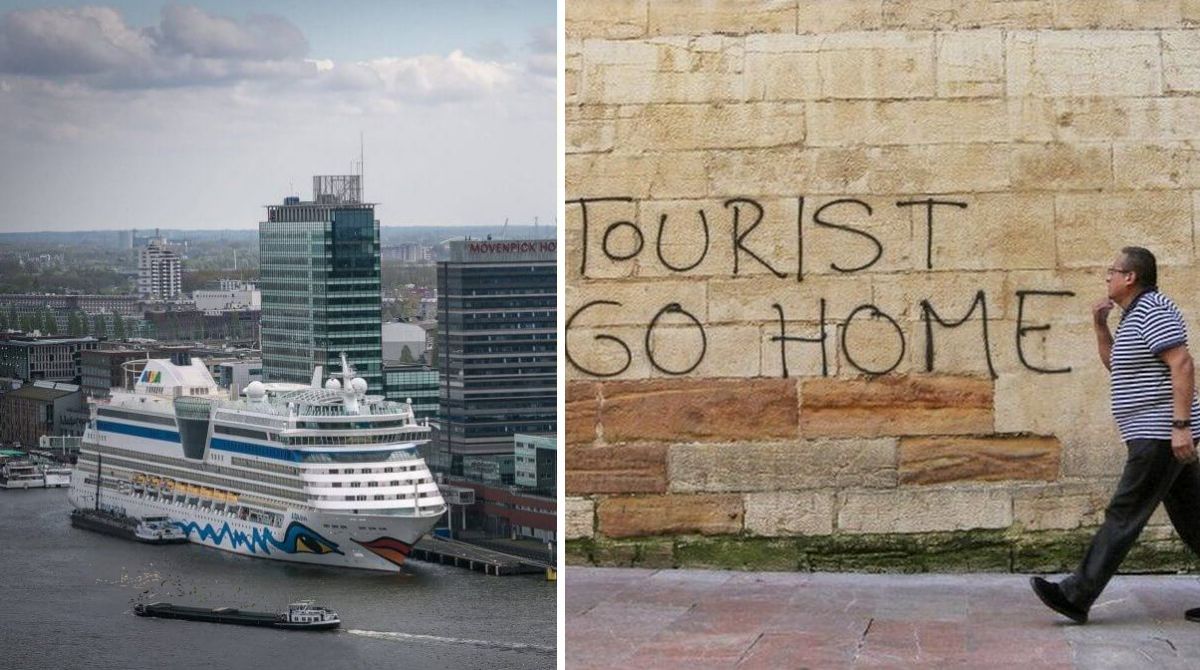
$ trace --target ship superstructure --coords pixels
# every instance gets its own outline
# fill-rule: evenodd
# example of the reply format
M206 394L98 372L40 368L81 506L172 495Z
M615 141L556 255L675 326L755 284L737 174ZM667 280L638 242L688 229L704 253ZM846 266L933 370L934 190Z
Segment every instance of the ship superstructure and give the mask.
M132 392L113 389L110 398L91 401L91 415L72 480L70 499L77 508L93 507L98 489L106 505L123 507L126 514L138 517L167 516L196 543L248 555L298 562L397 571L417 540L432 528L447 507L417 447L429 438L430 426L415 421L410 405L371 395L343 358L341 380L333 376L322 383L322 369L316 368L311 385L250 383L240 400L227 400L199 359L184 367L165 360L148 360ZM96 486L98 454L100 462L100 487Z

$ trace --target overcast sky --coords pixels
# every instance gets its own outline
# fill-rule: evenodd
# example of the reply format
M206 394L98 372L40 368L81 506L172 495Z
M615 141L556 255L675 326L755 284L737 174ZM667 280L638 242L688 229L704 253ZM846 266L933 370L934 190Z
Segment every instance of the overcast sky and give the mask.
M218 0L181 5L131 0L99 5L0 0L0 231L142 228L254 228L264 215L263 205L276 203L291 192L310 199L312 175L350 173L359 156L360 131L365 139L365 194L383 225L453 225L513 223L553 223L556 202L555 117L555 2L551 0L410 1Z

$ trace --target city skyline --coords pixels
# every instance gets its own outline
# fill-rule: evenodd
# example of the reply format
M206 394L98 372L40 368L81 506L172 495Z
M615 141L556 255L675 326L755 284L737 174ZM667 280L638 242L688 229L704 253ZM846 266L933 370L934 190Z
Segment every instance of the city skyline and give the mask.
M364 3L335 9L317 4L256 3L252 13L231 2L215 1L185 5L144 5L117 1L102 7L36 2L0 3L0 112L9 122L0 128L0 151L7 157L0 178L0 194L8 205L0 221L0 232L167 228L207 230L256 228L268 205L292 194L308 199L310 175L356 172L363 138L365 200L379 203L378 216L383 226L520 224L553 225L555 208L555 3L449 3L430 10L414 3Z

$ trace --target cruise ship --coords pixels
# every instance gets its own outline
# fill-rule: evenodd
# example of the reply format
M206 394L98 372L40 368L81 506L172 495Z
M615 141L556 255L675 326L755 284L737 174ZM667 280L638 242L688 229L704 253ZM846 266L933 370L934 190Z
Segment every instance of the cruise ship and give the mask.
M430 426L416 421L410 405L366 394L367 382L356 376L343 355L341 378L324 379L318 365L310 385L250 383L236 401L222 393L199 358L184 367L165 360L148 360L132 391L113 389L110 398L90 400L90 419L82 439L79 460L71 475L70 502L77 508L93 508L99 493L105 504L137 518L168 517L195 543L244 555L295 562L397 572L418 539L432 528L447 507L417 447L429 438Z

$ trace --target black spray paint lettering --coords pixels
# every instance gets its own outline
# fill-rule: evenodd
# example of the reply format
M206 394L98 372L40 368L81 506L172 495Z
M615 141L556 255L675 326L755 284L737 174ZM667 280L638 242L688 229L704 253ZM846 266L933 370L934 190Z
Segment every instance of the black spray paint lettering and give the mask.
M744 196L725 200L723 204L731 218L732 277L743 273L743 255L764 267L777 278L784 279L790 275L780 270L751 246L750 235L766 222L766 210L759 201ZM870 241L875 250L870 259L855 266L844 267L832 262L831 269L848 274L866 270L878 263L884 252L883 242L869 232L833 218L833 213L826 213L830 208L851 205L863 210L868 218L874 215L874 209L866 202L856 198L839 198L824 204L815 211L811 220L817 227L843 231ZM601 241L601 251L610 262L618 263L632 260L640 255L645 246L644 234L639 224L634 220L619 219L607 222ZM676 265L666 260L663 250L667 214L660 215L655 248L658 261L670 272L685 273L696 268L706 258L712 243L708 215L703 207L698 212L703 244L697 260L687 265ZM604 203L633 203L634 199L626 197L569 199L567 205L579 205L581 213L582 235L580 274L586 278L588 270L588 250L591 233L593 205ZM933 269L934 210L938 207L968 208L965 202L927 198L895 202L896 207L924 207L926 223L926 269ZM803 282L805 245L803 220L806 201L805 196L798 196L796 223L796 281ZM612 239L614 234L627 228L633 235L634 242L632 250L615 250Z
M876 305L869 303L855 306L844 319L838 346L847 363L860 373L876 376L892 373L903 361L908 345L902 326L896 319ZM644 334L644 347L647 360L656 370L669 375L685 375L696 369L706 357L708 338L704 324L692 313L677 303L667 303L649 321ZM690 365L681 369L669 369L658 360L651 345L653 335L663 316L677 314L687 319L700 335L700 345ZM864 317L883 320L894 330L899 352L894 362L884 368L870 368L863 364L849 345L848 334L854 323ZM991 378L998 378L992 358L992 346L987 315L987 298L984 290L978 290L967 313L958 320L943 319L928 299L920 301L925 329L925 371L934 372L936 365L934 323L946 328L955 328L966 324L974 313L979 310L984 359ZM826 299L820 298L817 302L819 312L817 337L805 337L787 334L787 314L779 303L772 304L780 334L769 336L769 342L778 342L782 377L789 378L788 343L819 344L822 377L830 376L827 345L829 323ZM1028 297L1067 297L1076 295L1069 291L1022 290L1017 292L1018 312L1015 335L1018 357L1025 369L1041 374L1057 374L1071 372L1071 367L1051 368L1036 366L1028 361L1023 350L1023 336L1030 332L1049 331L1049 324L1025 325L1024 301ZM591 370L580 364L573 356L570 335L576 319L586 311L600 305L622 306L618 301L594 300L583 305L572 313L566 323L567 336L566 355L568 363L586 374L596 377L613 377L629 369L632 359L630 347L622 339L606 334L596 334L592 339L616 342L624 352L625 358L619 368L613 371Z
M1071 291L1057 290L1053 291L1035 290L1017 290L1016 294L1018 301L1016 336L1016 348L1019 360L1027 369L1044 374L1059 374L1071 372L1072 367L1054 368L1045 368L1033 365L1026 360L1023 348L1023 338L1026 333L1038 331L1048 331L1050 327L1049 323L1036 326L1024 326L1024 317L1025 299L1030 296L1061 297L1071 297L1076 294Z
M975 299L965 315L957 321L949 321L943 320L933 307L929 300L921 301L922 317L925 323L926 343L925 370L931 372L934 368L933 323L935 320L939 325L949 328L955 328L967 322L978 307L981 311L981 322L984 351L989 372L992 380L998 377L993 364L991 353L991 346L988 328L988 317L985 291L981 290L976 293Z

